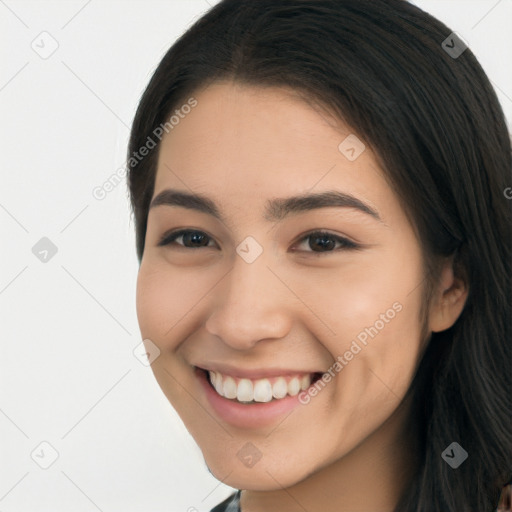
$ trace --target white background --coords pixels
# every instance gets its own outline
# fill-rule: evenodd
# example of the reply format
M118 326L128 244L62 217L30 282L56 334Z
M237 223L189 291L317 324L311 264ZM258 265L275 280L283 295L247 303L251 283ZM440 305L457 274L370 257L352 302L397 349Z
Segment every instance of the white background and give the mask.
M124 166L129 129L140 95L161 58L177 37L210 7L206 0L128 1L99 0L47 1L0 0L0 88L1 150L0 225L1 229L0 304L2 341L0 348L0 512L36 511L173 512L207 511L232 492L209 474L199 450L159 388L149 367L143 366L131 352L141 342L135 311L136 258L134 230L124 181L100 201L91 192ZM420 0L413 2L442 20L466 40L493 82L510 124L512 117L512 69L512 0L468 1ZM31 48L46 30L58 44L57 51L44 60ZM40 262L31 249L42 237L48 237L59 250L47 263ZM34 461L50 462L51 450L43 441L51 444L59 458L46 470ZM46 38L45 49L51 48L51 40Z

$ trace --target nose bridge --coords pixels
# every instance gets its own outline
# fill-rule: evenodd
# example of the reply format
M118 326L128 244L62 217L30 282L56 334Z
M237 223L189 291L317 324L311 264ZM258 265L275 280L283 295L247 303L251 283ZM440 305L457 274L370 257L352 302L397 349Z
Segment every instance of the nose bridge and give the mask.
M285 305L291 301L286 299L285 294L291 294L268 267L269 261L268 254L262 253L254 259L254 251L251 258L244 258L244 253L236 255L231 271L227 274L220 284L215 295L215 299L211 314L206 323L207 330L235 348L244 349L249 348L259 341L263 339L284 337L291 327L289 312ZM247 248L241 243L237 250ZM251 245L246 253L250 254Z

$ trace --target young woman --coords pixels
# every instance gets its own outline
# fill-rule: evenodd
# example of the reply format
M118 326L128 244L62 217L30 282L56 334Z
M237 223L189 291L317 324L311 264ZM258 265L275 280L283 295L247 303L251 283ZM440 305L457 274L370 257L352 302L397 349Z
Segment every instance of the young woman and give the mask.
M490 512L497 509L500 493L512 476L511 336L512 188L511 146L503 114L491 84L469 48L441 22L404 0L222 0L197 21L166 53L143 94L133 124L128 154L128 180L136 229L138 258L137 313L143 339L161 354L151 363L156 380L200 447L211 474L238 491L214 511L403 512Z

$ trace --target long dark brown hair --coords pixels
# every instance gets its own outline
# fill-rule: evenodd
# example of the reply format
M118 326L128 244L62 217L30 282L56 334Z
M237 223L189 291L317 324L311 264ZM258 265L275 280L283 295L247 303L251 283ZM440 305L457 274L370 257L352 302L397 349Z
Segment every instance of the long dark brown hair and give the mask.
M414 411L420 462L397 506L395 512L490 512L496 508L501 489L512 478L512 392L511 345L512 179L511 146L502 109L490 83L470 48L464 48L446 25L404 0L222 0L192 25L165 54L143 94L134 119L128 151L128 183L136 231L136 251L140 263L143 254L149 204L153 194L159 145L142 159L133 158L176 109L201 88L221 79L258 86L280 86L294 89L308 99L322 105L346 124L374 151L419 234L426 260L454 255L456 271L466 279L470 292L464 309L453 328L433 334L409 391L414 397ZM454 441L466 450L469 458L455 470L441 458L442 452ZM457 47L459 55L449 49Z

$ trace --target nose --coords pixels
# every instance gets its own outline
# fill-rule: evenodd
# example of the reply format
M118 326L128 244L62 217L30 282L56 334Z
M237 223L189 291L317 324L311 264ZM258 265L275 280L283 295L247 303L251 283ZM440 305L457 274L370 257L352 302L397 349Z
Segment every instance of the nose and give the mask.
M215 294L213 300L213 311L206 322L205 327L209 333L218 337L225 343L237 350L246 350L255 346L259 341L263 340L284 338L290 332L292 325L292 314L291 309L295 298L293 294L268 267L262 257L250 264L237 256L230 272L224 277L215 289Z

